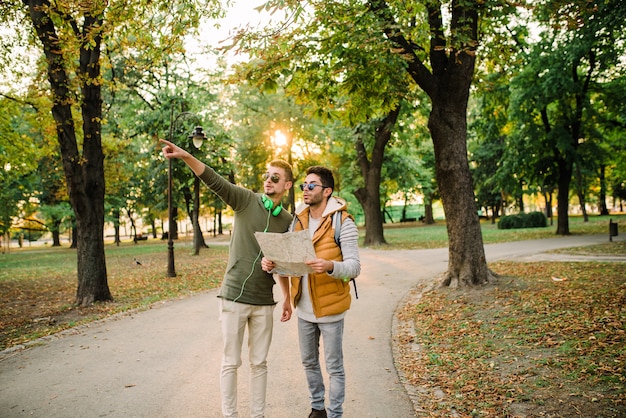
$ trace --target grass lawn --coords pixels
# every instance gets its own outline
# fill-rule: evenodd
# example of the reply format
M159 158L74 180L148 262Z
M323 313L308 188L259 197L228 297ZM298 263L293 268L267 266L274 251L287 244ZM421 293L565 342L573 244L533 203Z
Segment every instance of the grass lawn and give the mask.
M415 411L419 417L626 417L626 263L563 262L520 263L501 261L488 265L500 278L485 288L460 291L446 288L427 291L416 302L407 304L398 315L414 324L411 332L397 336L401 350L396 365L406 379L417 388L422 411ZM226 264L228 248L208 241L210 248L193 257L191 242L182 240L175 245L177 278L167 278L167 244L159 240L106 246L108 282L115 301L82 308L73 305L76 288L76 253L69 248L27 247L0 254L0 350L28 342L40 337L115 314L135 309L147 309L153 304L167 299L184 297L219 286ZM448 246L445 224L411 224L385 225L385 237L389 245L381 246L381 250L439 248ZM607 242L596 246L572 249L566 252L593 254L626 254L626 241L608 242L608 217L592 216L587 224L577 217L570 217L571 234L607 234ZM537 229L501 230L487 221L482 224L484 244L555 237L556 225ZM619 224L620 234L626 233L626 216L610 216Z
M225 270L229 248L225 245L210 245L210 249L203 249L197 257L192 255L192 245L190 241L175 242L175 261L177 277L167 278L167 241L151 240L137 243L125 242L118 246L107 244L105 250L106 254L108 282L114 302L98 303L86 308L73 306L77 286L76 271L76 251L67 247L37 247L14 249L9 253L0 255L0 350L85 323L134 309L144 309L156 302L173 298L183 297L219 286Z
M416 249L443 248L448 246L446 224L440 221L432 225L426 225L418 222L406 224L386 224L384 233L388 246L381 246L380 249ZM509 230L501 230L494 224L487 220L481 221L481 226L484 244L551 238L557 237L556 232L556 218L553 225L543 228L529 228ZM569 216L570 233L574 235L583 234L606 234L608 242L609 218L618 223L621 234L626 233L626 215L590 216L589 222L584 223L582 217Z

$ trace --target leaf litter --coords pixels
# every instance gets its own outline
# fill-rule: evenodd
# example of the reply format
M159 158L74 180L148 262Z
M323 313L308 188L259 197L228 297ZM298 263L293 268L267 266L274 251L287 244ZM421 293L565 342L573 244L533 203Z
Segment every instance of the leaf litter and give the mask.
M396 339L396 363L405 381L414 388L417 415L427 417L626 417L626 263L565 263L561 262L517 263L504 261L490 264L490 268L499 275L497 281L483 288L463 290L439 288L426 291L398 312L398 320L406 326Z

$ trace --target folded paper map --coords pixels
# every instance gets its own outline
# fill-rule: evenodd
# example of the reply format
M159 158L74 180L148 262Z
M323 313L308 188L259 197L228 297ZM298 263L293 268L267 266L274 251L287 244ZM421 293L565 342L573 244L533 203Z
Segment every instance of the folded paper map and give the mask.
M255 232L255 236L262 250L264 257L274 262L276 266L273 272L281 275L294 276L301 276L314 271L304 263L305 261L315 259L316 257L308 229L296 232L277 233Z

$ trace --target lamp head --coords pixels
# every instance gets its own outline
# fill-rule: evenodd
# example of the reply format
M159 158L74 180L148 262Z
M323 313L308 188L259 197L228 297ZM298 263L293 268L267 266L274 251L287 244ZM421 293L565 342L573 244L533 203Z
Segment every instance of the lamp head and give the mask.
M203 141L207 139L202 127L198 126L196 126L194 130L190 136L189 135L189 139L192 139L193 143L196 148L200 148L202 144Z

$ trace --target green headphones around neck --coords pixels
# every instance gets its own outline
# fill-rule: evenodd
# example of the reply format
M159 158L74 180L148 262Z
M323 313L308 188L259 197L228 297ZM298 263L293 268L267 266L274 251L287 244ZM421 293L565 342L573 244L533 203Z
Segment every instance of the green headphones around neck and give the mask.
M280 213L282 209L282 203L280 203L276 206L274 206L274 202L268 197L264 194L262 196L262 201L265 208L267 210L270 212L272 216L278 216Z

